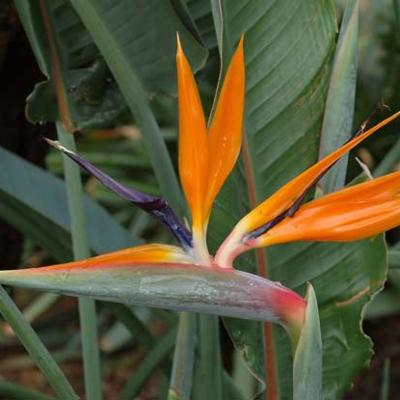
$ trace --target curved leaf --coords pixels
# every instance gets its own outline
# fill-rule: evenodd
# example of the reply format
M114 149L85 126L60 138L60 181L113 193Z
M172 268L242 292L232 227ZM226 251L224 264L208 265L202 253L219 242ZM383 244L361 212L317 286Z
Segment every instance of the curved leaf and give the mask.
M45 30L50 27L60 65L64 91L73 125L76 129L103 128L129 122L131 119L129 111L120 91L112 79L104 60L92 38L68 0L15 0L16 7L42 71L49 78L49 82L38 84L28 101L27 115L33 122L56 121L59 114L54 109L52 101L55 97L54 93L49 41ZM176 31L182 32L191 60L196 69L203 63L206 52L191 34L187 27L191 22L187 14L183 23L177 10L168 2L153 4L149 2L130 1L120 5L119 13L113 8L112 19L120 27L120 20L126 21L126 29L120 30L120 40L130 37L132 59L136 72L150 91L175 92L175 73L173 61L175 45L174 40ZM105 4L98 4L99 8L106 12ZM151 34L146 30L150 23L153 28ZM44 83L46 88L46 96L43 96ZM157 13L152 12L156 7Z
M93 41L71 6L67 0L16 0L15 4L22 23L27 34L42 72L48 77L48 81L37 84L32 94L28 97L27 106L27 116L33 122L56 121L60 114L56 108L56 96L55 92L57 83L52 75L54 68L52 56L58 58L63 91L69 113L70 122L75 129L96 128L110 127L130 121L129 111L115 83L112 79L106 65ZM49 29L52 33L51 39L55 49L50 49L49 36Z
M278 246L268 251L270 275L297 291L305 290L305 282L310 281L315 289L319 307L323 348L323 399L339 399L351 382L354 376L372 355L371 341L359 328L365 304L381 289L386 277L386 249L382 234L380 236L359 242L345 243L301 243ZM277 331L274 338L279 353L278 364L281 369L280 382L288 389L291 385L291 379L285 373L291 360L289 344L284 342ZM289 399L291 394L284 393L282 398ZM340 365L336 362L340 358Z

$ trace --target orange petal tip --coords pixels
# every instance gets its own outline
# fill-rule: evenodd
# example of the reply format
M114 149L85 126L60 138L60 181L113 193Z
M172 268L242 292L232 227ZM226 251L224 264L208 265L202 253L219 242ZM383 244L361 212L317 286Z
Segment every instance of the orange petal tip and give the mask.
M182 46L181 44L179 32L177 30L176 35L177 51L176 55L179 56L183 54Z
M392 121L400 116L400 110L393 114L359 135L356 136L294 178L240 220L232 232L221 246L217 253L217 261L231 263L233 258L242 252L253 247L260 247L277 243L276 238L272 244L272 233L277 237L278 230L280 234L280 244L290 240L287 235L283 240L283 227L293 228L298 234L299 229L293 227L300 224L300 215L305 215L304 210L311 206L300 206L301 213L296 209L297 201L299 206L304 195L331 166L346 153L347 153L364 140ZM389 218L387 211L379 216L374 208L375 216L381 222L376 224L370 222L371 218L365 218L364 228L357 231L351 223L351 218L347 218L347 226L340 229L346 230L346 234L335 232L322 238L318 226L311 237L311 233L307 238L303 235L302 240L315 240L346 241L364 238L384 231L399 224L400 212L391 211ZM332 214L334 210L340 219L341 211L336 209L338 205L334 204L328 211ZM306 230L311 231L311 227L304 223L302 234ZM319 221L322 221L322 214L317 207ZM333 231L337 226L329 219ZM392 205L391 201L399 201L397 200L386 201L386 205ZM331 216L324 214L324 219ZM286 222L282 222L282 218L286 218ZM312 216L317 217L317 211ZM308 219L308 225L312 224ZM306 218L302 217L303 223ZM295 240L300 240L298 236Z
M243 137L243 129L245 86L245 73L243 43L243 36L242 36L229 65L224 79L208 134L209 161L208 166L208 177L207 192L205 197L204 214L208 217L211 211L212 205L215 199L233 168L239 155Z

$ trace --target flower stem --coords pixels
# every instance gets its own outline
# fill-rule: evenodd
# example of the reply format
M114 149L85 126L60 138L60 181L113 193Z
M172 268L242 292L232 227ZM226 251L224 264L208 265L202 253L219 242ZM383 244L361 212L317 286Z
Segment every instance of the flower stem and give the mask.
M190 400L191 396L193 366L194 362L195 342L197 315L192 313L182 312L179 317L179 323L174 355L168 400Z
M216 400L223 400L222 367L219 330L219 321L218 317L205 314L199 314L198 319L198 337L199 341L198 356L195 367L194 383L192 396L193 400L211 399Z
M83 298L78 298L82 343L85 386L86 398L89 400L97 400L102 399L100 361L98 343L96 311L94 300ZM71 223L71 229L74 259L77 260L90 257L90 252L87 238L83 205L83 194L82 185L79 168L70 160L63 156L64 164L64 170ZM58 139L63 146L75 151L75 143L74 136L66 132L62 125L59 121L56 125L57 131Z
M193 400L209 399L218 400L223 400L223 385L222 380L223 372L221 356L219 325L219 317L205 314L198 314L198 354L195 365L194 382L192 396ZM193 239L196 261L202 265L208 265L211 269L212 265L212 261L209 255L205 239L205 233L196 238L196 232L194 232Z

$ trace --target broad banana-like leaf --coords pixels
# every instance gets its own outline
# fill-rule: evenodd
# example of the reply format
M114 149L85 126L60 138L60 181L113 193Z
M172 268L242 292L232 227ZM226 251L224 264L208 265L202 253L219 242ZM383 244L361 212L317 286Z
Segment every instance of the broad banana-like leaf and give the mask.
M224 29L217 37L223 38L224 63L228 46L232 51L244 31L247 85L246 102L246 144L242 152L242 163L227 183L220 198L208 231L215 242L220 242L244 210L255 206L318 159L319 139L335 44L336 26L333 2L318 0L294 3L288 0L273 3L258 1L243 3L227 0L219 0L213 10L222 10L220 25ZM318 300L323 348L323 399L339 399L357 372L371 355L371 342L360 329L360 321L365 304L382 286L385 279L386 267L385 247L382 235L366 241L342 244L301 243L274 247L256 253L259 272L304 294L307 280L312 282ZM279 329L266 326L264 342L268 349L266 361L267 395L271 398L292 399L292 377L287 373L293 363L289 342ZM257 342L247 343L254 328L243 321L241 325L230 327L232 337L243 338L238 343L254 371L259 371L263 363ZM250 266L248 258L238 260L238 268ZM249 356L247 349L254 350L254 354ZM244 204L247 197L250 205Z
M316 124L321 118L329 71L327 64L332 54L336 29L332 4L326 1L322 7L319 0L311 4L299 3L293 8L286 0L275 4L264 2L254 2L241 6L233 1L213 1L213 10L223 63L227 62L241 32L245 32L245 54L247 83L245 132L246 138L242 154L242 162L230 178L220 196L209 231L213 243L220 243L240 217L291 178L316 160L318 131ZM291 361L285 360L285 364L278 365L277 354L281 349L277 346L270 327L255 323L224 319L232 337L258 380L266 380L270 397L282 395L278 390L281 384L279 375L286 376ZM263 252L259 251L256 258L244 254L238 261L236 266L264 274L266 259ZM291 383L284 381L281 386L289 398ZM260 342L268 348L266 356L260 350ZM307 122L303 119L308 112ZM303 32L305 24L309 28Z
M16 0L15 4L42 71L50 79L37 85L28 102L27 115L33 122L56 121L65 111L54 107L57 101L55 91L62 90L69 113L69 120L64 115L64 122L70 122L69 129L103 128L125 123L131 121L131 116L125 101L96 45L69 1L63 0ZM129 39L130 47L129 51L137 74L143 81L147 89L152 92L175 92L175 71L174 64L175 32L179 30L188 49L189 56L196 69L203 63L206 53L190 30L190 18L186 14L184 22L169 1L155 4L149 2L129 1L122 5L118 14L113 7L113 18L120 28L123 24L126 28L118 30L121 40ZM147 29L150 23L153 28L150 35ZM59 82L55 82L55 71ZM122 18L127 24L121 23ZM156 7L157 13L153 12Z
M129 122L131 118L128 108L109 72L106 65L93 41L71 6L68 1L62 0L49 1L45 0L16 0L15 3L18 13L34 52L40 68L49 80L37 84L27 102L27 117L33 122L57 121L61 117L69 130L92 128L106 128ZM60 101L61 94L64 100L62 105Z
M186 3L190 14L197 26L200 34L204 42L209 50L215 49L217 47L216 34L214 27L213 20L213 16L211 10L211 6L210 2L205 2L201 0L187 0Z

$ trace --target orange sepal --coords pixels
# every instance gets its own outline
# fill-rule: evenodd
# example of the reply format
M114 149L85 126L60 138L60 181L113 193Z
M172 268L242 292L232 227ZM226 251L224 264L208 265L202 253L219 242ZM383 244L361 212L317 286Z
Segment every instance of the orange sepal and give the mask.
M238 157L242 143L243 129L244 100L245 94L245 72L244 59L243 36L242 36L227 71L209 131L208 142L209 153L207 194L204 206L204 213L208 219L212 205L225 180L232 170Z
M331 166L342 156L378 130L393 120L400 116L400 112L397 112L365 132L356 137L309 168L285 185L245 216L235 227L235 232L244 235L267 223L290 207L302 194L315 179L323 172Z
M362 239L381 233L400 224L400 171L389 175L347 188L315 200L302 206L293 217L288 217L265 233L255 239L251 239L246 244L252 247L258 247L295 241L350 241Z
M179 170L180 178L184 193L191 213L193 226L193 230L203 231L206 217L203 212L204 206L204 200L207 182L208 146L206 122L199 94L194 77L187 60L182 50L178 35L177 37L177 52L176 56L178 85L179 123Z
M60 270L61 269L90 268L113 267L124 266L143 263L152 264L173 262L180 263L193 263L192 258L185 253L180 247L161 244L150 244L148 245L142 245L121 250L97 256L82 260L65 263L47 267L38 268L38 270L43 270L43 268Z

